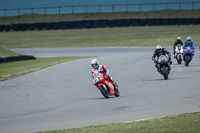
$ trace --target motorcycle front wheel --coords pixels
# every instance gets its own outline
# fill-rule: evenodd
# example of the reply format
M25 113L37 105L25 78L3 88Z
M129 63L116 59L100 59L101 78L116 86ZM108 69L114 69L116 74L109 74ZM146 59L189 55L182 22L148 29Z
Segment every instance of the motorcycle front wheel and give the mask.
M103 86L100 86L98 87L100 91L105 98L110 98L110 95L108 91L103 88Z
M167 71L165 67L164 66L162 72L165 80L169 79L168 78L168 76Z

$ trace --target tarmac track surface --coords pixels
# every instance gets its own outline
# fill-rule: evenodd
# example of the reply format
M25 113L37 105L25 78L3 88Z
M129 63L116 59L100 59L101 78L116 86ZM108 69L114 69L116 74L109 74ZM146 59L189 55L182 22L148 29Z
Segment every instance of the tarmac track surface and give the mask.
M58 129L63 129L94 125L131 121L159 117L186 112L200 111L200 89L199 85L200 79L200 63L199 52L197 49L194 57L188 68L183 64L179 65L173 58L172 70L169 76L169 80L164 80L163 76L160 75L155 68L151 58L154 48L136 48L132 47L122 48L118 47L116 48L86 48L52 49L12 49L13 51L25 54L27 52L38 57L41 56L68 56L71 50L70 56L101 56L97 58L100 62L105 64L110 70L114 80L118 82L121 95L119 98L113 97L109 99L105 99L93 84L90 72L91 68L90 64L91 58L79 60L61 64L28 74L9 80L0 83L0 133L25 133ZM171 48L166 48L171 52ZM98 50L106 50L103 52ZM49 53L48 50L53 51Z

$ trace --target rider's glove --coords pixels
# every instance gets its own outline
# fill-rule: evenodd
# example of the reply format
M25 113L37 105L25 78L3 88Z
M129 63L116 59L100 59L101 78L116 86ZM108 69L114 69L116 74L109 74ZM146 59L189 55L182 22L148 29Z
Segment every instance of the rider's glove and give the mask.
M108 75L104 76L104 79L107 79L108 76L106 76Z

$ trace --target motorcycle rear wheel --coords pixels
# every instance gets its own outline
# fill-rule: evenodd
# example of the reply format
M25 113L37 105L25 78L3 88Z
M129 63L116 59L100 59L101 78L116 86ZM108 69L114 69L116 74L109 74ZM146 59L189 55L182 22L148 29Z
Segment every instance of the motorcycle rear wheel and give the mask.
M108 91L103 88L103 86L100 86L98 87L100 91L105 98L110 98L110 95Z

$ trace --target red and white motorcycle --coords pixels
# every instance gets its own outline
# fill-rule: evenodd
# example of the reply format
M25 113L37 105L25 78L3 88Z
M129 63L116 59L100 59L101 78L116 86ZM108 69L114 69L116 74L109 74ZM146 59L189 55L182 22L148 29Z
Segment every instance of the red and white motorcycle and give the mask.
M117 88L115 88L112 82L108 80L105 79L102 73L99 73L98 71L93 73L94 77L93 84L94 82L94 84L100 91L105 98L110 98L110 96L115 95L117 97L121 96L120 95L120 93L117 86Z

